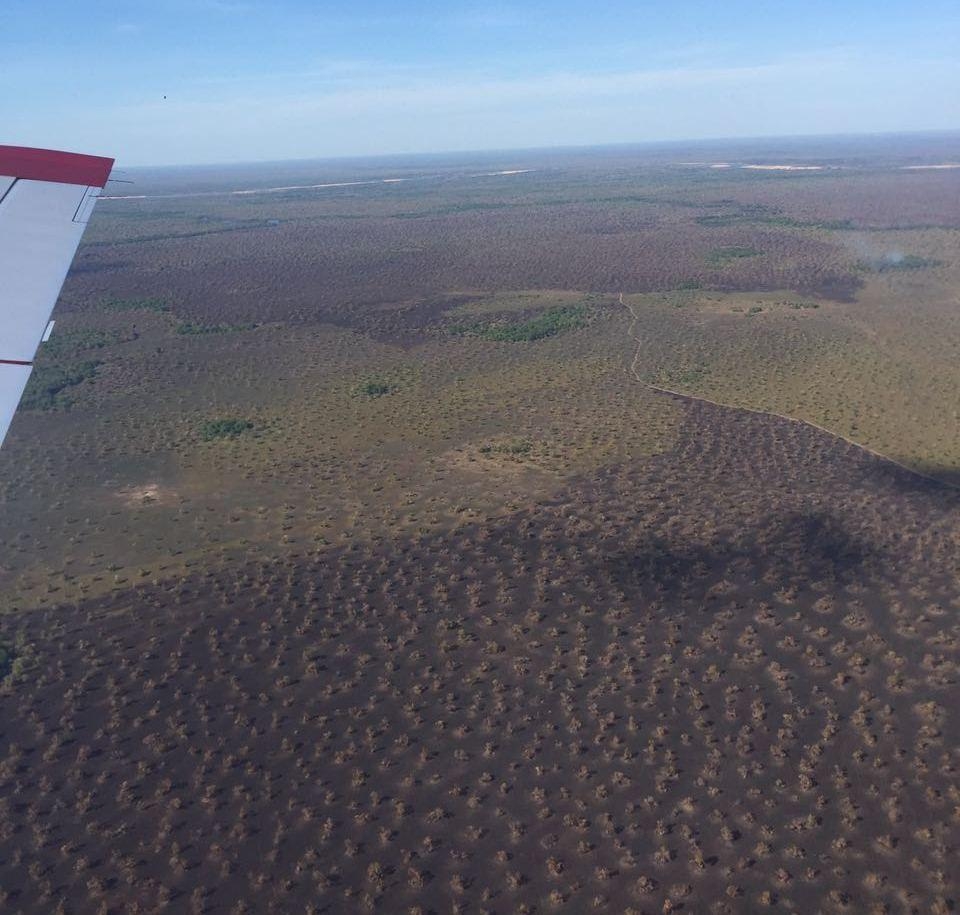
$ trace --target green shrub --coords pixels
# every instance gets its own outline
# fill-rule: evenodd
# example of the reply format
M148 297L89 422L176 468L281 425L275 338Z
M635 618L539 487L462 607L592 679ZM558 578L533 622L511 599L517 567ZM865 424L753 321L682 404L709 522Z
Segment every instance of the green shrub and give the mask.
M25 677L37 664L36 653L34 647L26 638L23 632L17 634L14 644L6 640L0 640L0 681L7 683L15 683Z
M232 418L225 418L205 422L201 428L202 438L206 441L224 438L236 437L248 430L253 428L253 423L247 420Z
M357 387L356 392L358 395L372 398L383 396L391 393L397 388L387 382L379 379L368 379L363 382Z
M479 450L481 454L503 454L515 456L528 454L533 448L533 443L526 439L518 439L510 442L495 444L490 444L482 446Z

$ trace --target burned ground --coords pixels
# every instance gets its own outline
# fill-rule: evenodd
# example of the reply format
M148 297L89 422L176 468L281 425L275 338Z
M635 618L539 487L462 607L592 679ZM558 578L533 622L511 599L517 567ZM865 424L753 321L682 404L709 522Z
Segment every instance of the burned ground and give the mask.
M957 495L795 423L691 405L673 450L579 479L558 497L507 517L420 539L394 539L195 576L167 586L146 584L109 598L4 618L3 632L29 661L3 695L4 890L10 911L159 911L660 911L948 912L955 897L957 680Z

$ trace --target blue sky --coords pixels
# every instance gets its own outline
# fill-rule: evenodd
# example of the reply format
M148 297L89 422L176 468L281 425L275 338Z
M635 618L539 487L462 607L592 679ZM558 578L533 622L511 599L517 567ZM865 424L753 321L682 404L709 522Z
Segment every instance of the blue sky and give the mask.
M960 5L954 0L806 0L707 0L489 3L271 0L2 0L0 11L0 142L108 153L126 165L214 162L704 138L960 128Z

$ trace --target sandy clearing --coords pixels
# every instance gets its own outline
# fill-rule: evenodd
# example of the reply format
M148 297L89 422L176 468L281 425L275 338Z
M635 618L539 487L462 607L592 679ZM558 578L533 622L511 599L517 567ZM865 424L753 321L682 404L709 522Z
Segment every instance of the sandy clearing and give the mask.
M477 443L458 448L451 449L439 455L438 460L448 467L467 472L475 477L516 481L528 475L553 477L554 473L550 468L541 465L535 456L526 455L522 460L507 454L493 453L484 454Z
M177 494L174 490L154 482L150 482L141 485L125 487L115 491L114 495L122 501L127 508L134 508L149 504L168 504L176 500Z
M534 169L515 169L511 170L507 170L485 173L480 173L469 176L475 178L483 177L508 176L528 173L534 171Z
M279 193L297 190L320 190L324 189L399 183L404 182L433 180L443 177L439 175L424 175L413 177L396 177L356 181L322 183L318 184L280 186L261 188L250 188L219 191L191 192L150 195L101 195L99 200L127 200L174 199L253 195ZM518 175L534 171L534 169L514 169L470 175L471 178Z
M388 180L411 180L409 179L377 179L368 181L339 182L319 184L287 186L219 191L197 192L150 195L131 195L101 196L99 200L126 200L198 198L228 196L265 194L304 189L319 189L345 187L383 183Z
M815 165L801 165L779 164L747 164L739 166L744 169L771 171L817 171L824 170L825 166Z
M337 182L303 185L297 185L201 192L178 193L154 195L102 195L99 200L129 200L193 198L244 195L251 195L275 193L295 190L320 189L362 186L390 183L397 183L416 180L426 180L435 176L424 176L420 178L404 177L343 182Z
M225 192L225 194L240 195L249 195L263 193L272 193L292 190L309 189L318 189L356 186L383 183L391 179L378 179L380 180L359 181L328 183L308 185L283 186L259 189L248 189ZM392 179L397 181L405 179Z

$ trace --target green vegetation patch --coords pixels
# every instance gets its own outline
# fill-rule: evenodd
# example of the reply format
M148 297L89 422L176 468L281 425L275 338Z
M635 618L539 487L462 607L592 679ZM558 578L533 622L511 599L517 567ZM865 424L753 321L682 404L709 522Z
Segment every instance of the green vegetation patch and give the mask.
M11 672L17 654L13 646L8 642L0 641L0 680L6 678Z
M529 454L533 448L533 443L526 439L516 439L508 442L492 444L481 446L479 450L481 454L487 455L494 454L514 456L521 456Z
M488 340L502 342L530 342L584 327L587 323L588 312L585 304L556 306L548 309L539 315L524 321L515 322L503 321L482 321L456 325L451 328L451 332L458 335L473 336Z
M0 680L4 685L13 684L23 679L26 674L36 666L36 654L33 646L21 633L17 635L15 643L5 640L0 640Z
M715 228L755 224L785 228L818 229L832 231L841 231L855 228L852 222L846 219L836 220L804 220L777 214L773 214L760 207L756 208L744 207L741 211L732 213L714 213L698 216L695 220L698 225Z
M214 334L221 334L246 331L254 329L259 325L253 323L235 324L209 324L185 322L177 325L176 330L176 334L192 336Z
M397 386L379 378L368 378L363 381L356 387L355 391L356 395L371 398L376 398L390 394L397 390Z
M700 291L699 287L685 286L670 290L656 295L655 300L659 303L674 308L684 308L692 306L696 304L700 298L698 294Z
M54 332L50 339L41 344L40 351L44 358L49 356L58 357L84 351L102 348L118 342L122 339L120 332L92 329Z
M201 437L206 441L228 438L234 438L253 428L254 424L249 420L234 418L224 418L205 422L201 427Z
M49 410L70 405L71 401L67 393L69 389L93 379L102 362L98 360L91 360L71 365L37 365L31 375L22 398L19 409L24 410Z
M709 372L706 367L696 366L694 367L680 367L673 369L664 368L659 371L651 382L655 386L673 389L694 386L700 383L708 376Z
M763 252L751 246L724 246L712 250L707 256L708 263L717 266L723 266L741 259L751 258L761 255Z
M860 261L857 265L857 269L864 271L882 273L887 272L916 270L941 266L942 262L936 259L910 254L902 254L898 252L892 252L875 259Z
M160 313L166 313L170 311L170 307L166 301L158 297L136 298L128 299L113 297L102 302L101 306L104 310L120 312L129 311L150 311Z

